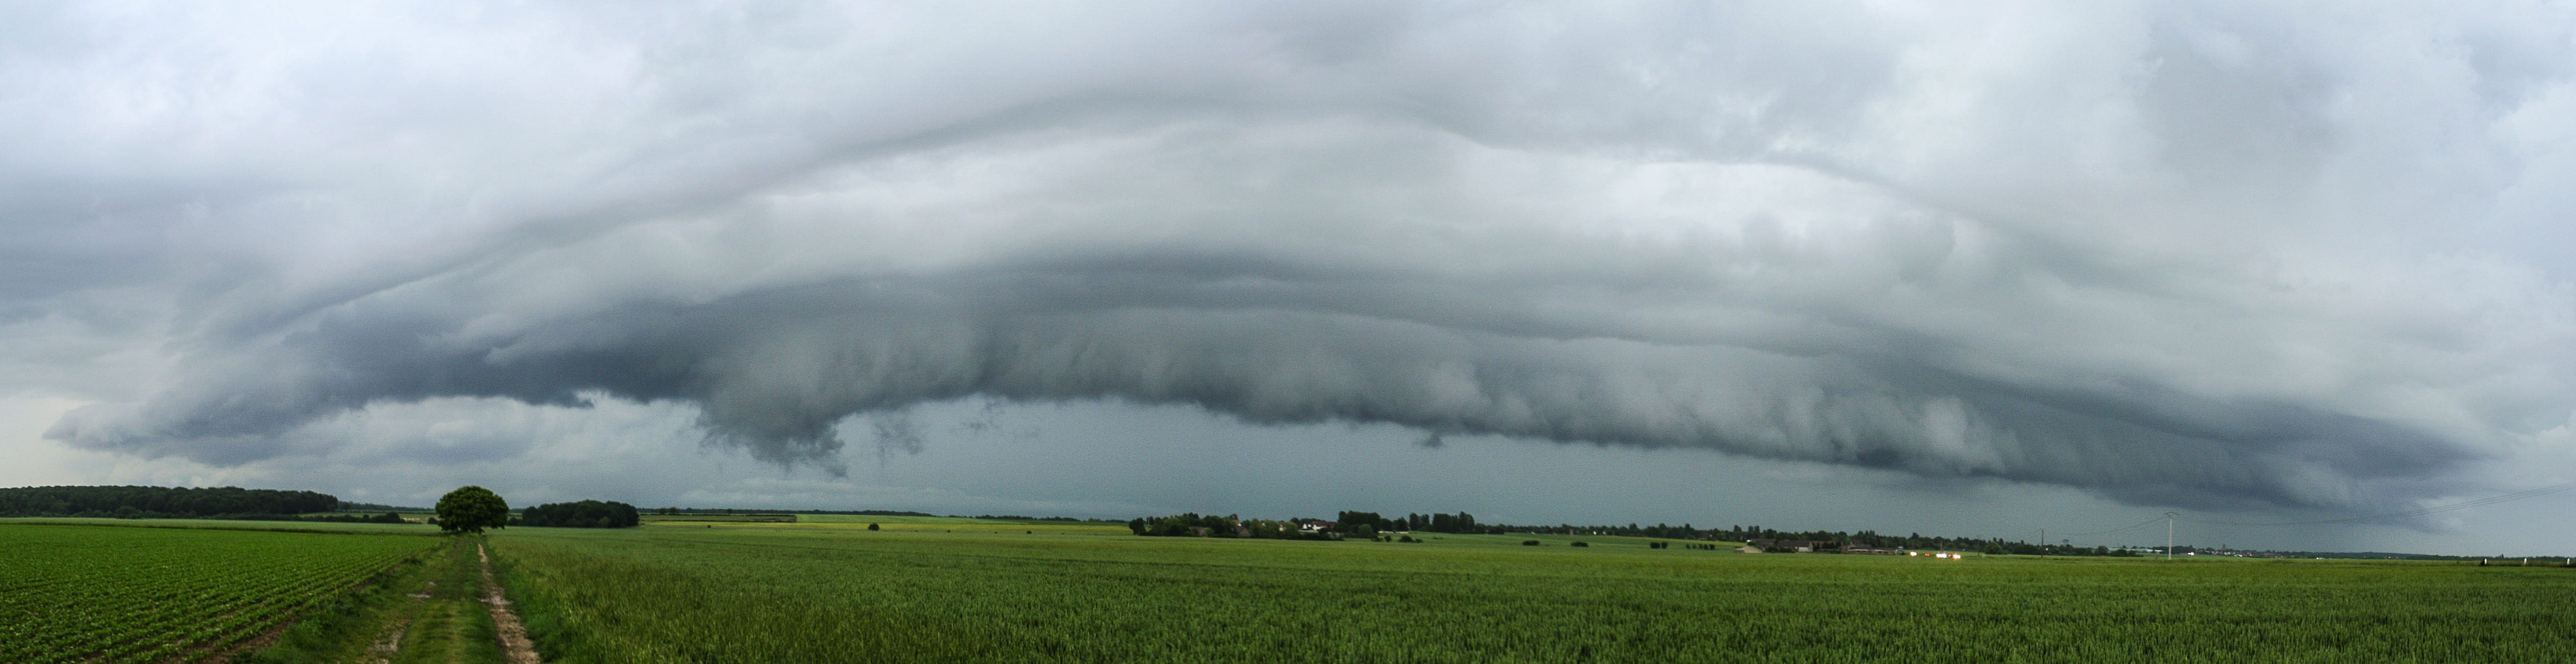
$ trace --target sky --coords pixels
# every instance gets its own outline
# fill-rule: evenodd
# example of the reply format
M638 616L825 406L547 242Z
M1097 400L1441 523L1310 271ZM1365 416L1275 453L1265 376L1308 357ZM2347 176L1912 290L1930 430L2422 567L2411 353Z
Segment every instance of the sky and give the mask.
M1047 5L739 3L284 3L218 6L101 2L0 6L0 486L112 483L313 489L356 501L419 505L462 483L490 486L519 504L597 497L655 506L876 509L1114 517L1193 511L1276 517L1469 510L1485 522L1749 525L2160 544L2143 522L2174 510L2185 544L2471 554L2576 552L2576 491L2430 515L2380 516L2576 482L2576 187L2576 8L2564 3L1090 3Z

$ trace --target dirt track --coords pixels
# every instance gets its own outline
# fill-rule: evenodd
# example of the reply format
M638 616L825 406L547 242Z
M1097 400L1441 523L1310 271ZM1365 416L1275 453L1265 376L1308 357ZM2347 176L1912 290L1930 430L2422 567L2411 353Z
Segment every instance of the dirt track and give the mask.
M478 543L477 553L482 569L483 602L488 606L506 658L514 664L539 664L541 660L526 635L524 626L516 615L509 607L509 603L493 576L487 551Z

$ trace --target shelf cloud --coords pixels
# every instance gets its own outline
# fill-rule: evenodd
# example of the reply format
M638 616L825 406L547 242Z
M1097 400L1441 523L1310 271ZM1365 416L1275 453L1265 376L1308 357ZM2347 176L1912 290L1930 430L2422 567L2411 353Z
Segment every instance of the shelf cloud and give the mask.
M0 381L88 399L47 434L80 447L232 465L309 451L311 425L371 405L478 396L578 406L595 395L694 406L709 439L778 464L838 465L849 418L963 398L1187 405L1254 423L1392 423L1439 435L1496 434L1569 443L1670 448L2073 486L2139 504L2360 510L2535 481L2569 466L2576 372L2576 216L2576 18L2553 6L2267 8L2124 3L1909 10L1869 6L1221 6L1072 7L562 6L503 12L441 4L280 7L266 16L201 8L17 7L0 42L1 339Z

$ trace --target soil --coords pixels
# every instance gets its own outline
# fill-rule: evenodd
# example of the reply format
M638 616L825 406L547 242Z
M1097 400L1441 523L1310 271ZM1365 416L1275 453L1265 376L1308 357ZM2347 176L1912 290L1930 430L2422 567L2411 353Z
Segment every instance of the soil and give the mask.
M478 543L477 551L482 567L483 602L488 606L506 658L513 664L540 664L541 660L527 636L524 626L516 615L509 607L509 603L493 576L487 551Z

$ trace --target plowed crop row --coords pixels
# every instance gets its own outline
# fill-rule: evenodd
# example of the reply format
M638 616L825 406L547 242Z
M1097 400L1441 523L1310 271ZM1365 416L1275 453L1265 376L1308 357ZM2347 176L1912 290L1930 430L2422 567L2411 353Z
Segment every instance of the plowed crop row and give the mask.
M260 531L0 524L0 661L42 663L195 661L261 634L313 604L345 592L364 579L432 546L434 539L414 536L354 535Z

